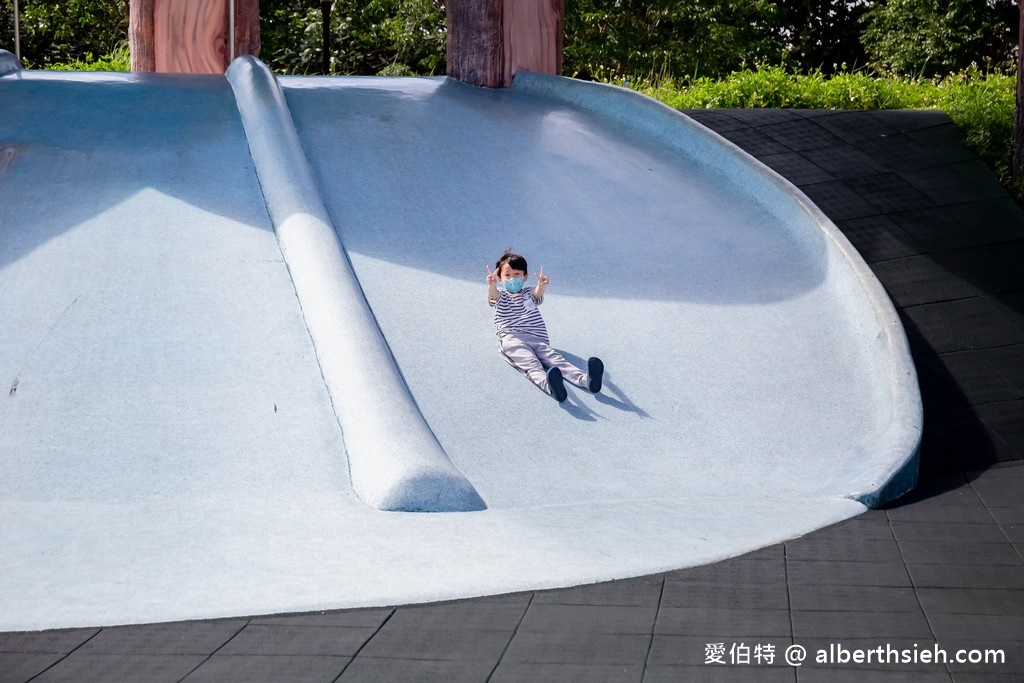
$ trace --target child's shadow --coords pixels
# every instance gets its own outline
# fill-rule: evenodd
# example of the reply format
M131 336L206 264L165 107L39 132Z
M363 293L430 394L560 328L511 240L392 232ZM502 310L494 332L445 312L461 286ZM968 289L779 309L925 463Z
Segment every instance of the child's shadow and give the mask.
M595 394L594 398L601 403L622 410L634 413L642 418L651 418L649 414L633 402L617 385L610 381L609 374L606 368L603 380L601 393ZM565 409L577 418L596 422L596 414L580 403L567 401L562 404ZM566 352L560 349L556 349L566 360L583 369L587 368L587 360Z

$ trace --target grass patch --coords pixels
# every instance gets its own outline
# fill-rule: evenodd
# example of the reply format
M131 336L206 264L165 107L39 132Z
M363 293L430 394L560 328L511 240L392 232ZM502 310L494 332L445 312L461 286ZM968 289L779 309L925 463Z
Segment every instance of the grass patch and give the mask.
M722 79L700 78L684 83L669 80L636 83L633 88L677 109L710 108L784 108L866 110L889 109L935 109L945 111L965 135L970 148L990 166L1001 182L1020 201L1024 199L1021 188L1013 188L1011 167L1015 97L1015 76L1001 73L983 73L975 69L937 79L914 79L872 76L861 72L842 72L829 76L816 72L805 74L792 73L781 67L768 66L736 72Z

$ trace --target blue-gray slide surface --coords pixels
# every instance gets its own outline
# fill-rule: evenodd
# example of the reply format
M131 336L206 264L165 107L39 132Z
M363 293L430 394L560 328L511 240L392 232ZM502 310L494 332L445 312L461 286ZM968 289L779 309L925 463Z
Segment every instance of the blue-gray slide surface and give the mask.
M663 106L620 88L523 73L508 90L477 89L443 78L274 77L255 59L241 58L222 76L41 73L0 58L0 439L0 630L115 624L419 602L580 584L714 562L854 516L914 485L922 415L916 379L896 313L859 255L799 191L719 137ZM543 266L551 281L542 309L554 346L572 361L600 355L608 371L599 395L572 388L560 406L505 363L498 353L484 276L507 246L528 257L531 277Z

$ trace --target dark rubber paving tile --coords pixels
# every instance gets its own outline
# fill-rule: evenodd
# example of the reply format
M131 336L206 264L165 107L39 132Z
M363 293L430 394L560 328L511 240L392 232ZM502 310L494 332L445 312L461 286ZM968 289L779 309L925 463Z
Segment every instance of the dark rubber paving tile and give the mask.
M937 638L944 643L957 644L961 647L983 647L985 643L1013 638L1020 639L1020 634L1024 632L1024 615L989 615L949 613L937 612L929 615L929 622Z
M351 660L347 657L312 656L224 655L215 655L206 661L184 679L183 683L275 683L285 681L289 683L329 683L335 680Z
M848 143L857 143L865 140L879 138L893 135L899 132L896 127L889 125L874 117L866 116L864 112L856 111L841 111L817 118L817 123L821 126Z
M431 630L449 628L456 626L461 629L470 629L514 632L526 612L526 604L506 603L455 602L437 605L403 607L396 609L386 626L387 631L400 630Z
M939 613L946 614L962 614L1008 616L1024 614L1024 591L1016 590L977 588L930 588L920 587L917 592L925 612L930 615ZM1019 569L1024 573L1024 565L1020 565Z
M902 542L909 541L938 542L951 541L968 538L973 542L987 542L1004 543L1006 539L994 519L987 523L964 523L951 520L946 522L936 521L919 522L915 521L893 521L892 526L896 539Z
M760 127L802 119L794 110L786 109L748 108L750 109L728 109L722 110L730 116L751 126L756 127Z
M246 655L298 655L321 656L348 656L355 655L368 639L376 632L375 628L319 626L269 625L256 625L250 624L220 649L217 654Z
M1020 544L1024 544L1024 514L1017 507L1013 508L992 508L991 513L995 517L1008 540L1017 545L1019 550Z
M953 263L948 266L933 255L923 255L896 259L873 264L872 268L897 306L904 307L982 296L988 291L984 283L979 283L968 273L957 272Z
M1018 328L1000 312L998 301L993 297L977 297L962 300L923 305L904 309L904 314L912 320L919 333L926 337L936 353L984 349L1024 343L1024 331Z
M921 609L912 587L890 587L797 584L790 587L790 605L792 610L807 610L866 612L916 612Z
M1001 402L976 407L978 416L986 425L1003 438L1010 448L1014 449L1019 456L1024 457L1024 400Z
M932 206L892 212L888 216L909 235L921 253L928 253L955 250L988 245L993 242L990 231L976 229L966 224L946 206Z
M900 547L908 564L954 563L972 565L1019 565L1024 572L1024 566L1010 542L998 543L979 543L951 539L946 541L936 542L901 542Z
M832 181L802 186L803 191L832 221L843 221L877 215L880 211L842 181Z
M161 624L105 628L81 647L78 652L85 654L207 654L216 650L229 641L245 627L246 620L183 622Z
M660 635L699 636L714 639L727 637L734 639L745 637L764 636L788 637L791 633L789 610L777 609L708 608L704 607L689 608L663 607L659 610L654 633Z
M910 564L907 568L917 588L981 588L1024 591L1024 569L1014 565L983 566L959 564Z
M756 157L789 152L794 151L755 128L740 128L721 132L722 136Z
M1022 481L1010 479L992 479L980 478L971 482L971 486L989 508L1015 508L1024 514L1024 489L1021 485Z
M652 633L656 616L658 611L657 606L602 606L580 605L534 604L529 608L518 629L518 633L540 633L570 630L579 632L609 634L648 634Z
M789 149L796 151L836 147L843 145L844 141L816 123L816 119L796 119L789 121L760 127L757 129L784 145Z
M882 586L907 587L912 585L905 566L901 562L877 563L843 561L793 560L788 563L788 575L791 588L802 585L859 586Z
M1012 198L1004 197L999 199L962 203L944 207L946 211L974 234L979 235L979 240L988 243L996 243L1024 239L1024 213Z
M928 621L921 611L887 613L883 612L829 611L799 611L793 610L792 615L795 642L799 643L806 638L827 638L832 639L847 638L878 639L881 643L890 638L931 638L932 634Z
M932 208L936 203L918 189L895 174L888 174L863 176L847 179L843 181L847 187L872 205L881 213L892 213Z
M636 683L649 680L649 676L645 674L642 666L578 664L550 664L518 663L508 664L502 663L494 672L493 676L488 679L489 683Z
M338 683L393 683L402 682L431 683L479 683L486 681L493 668L493 664L485 661L442 661L415 659L372 659L360 657L353 661L345 670L344 674L338 679Z
M800 154L836 179L843 180L865 176L872 176L891 173L888 169L869 155L852 146L842 146L818 149L803 150Z
M891 128L894 132L907 133L915 131L923 131L931 128L948 126L951 122L949 116L944 112L937 110L909 110L895 109L893 110L879 110L864 112L864 115L880 124Z
M567 589L539 592L534 595L532 604L565 604L638 606L657 605L661 597L663 579L659 576L628 580L593 584Z
M83 629L72 629L22 632L6 632L0 633L0 653L53 653L66 654L75 650L99 633L100 628L85 628Z
M650 648L651 636L630 634L618 635L583 633L569 631L556 633L517 633L502 659L502 663L598 664L603 665L642 666Z
M843 234L857 250L867 263L918 255L922 252L912 237L889 217L881 214L857 219L839 221L835 224Z
M933 153L942 165L952 165L977 159L977 155L967 146L964 134L950 121L948 124L935 126L907 132L905 136Z
M662 607L683 607L784 609L788 607L785 591L770 590L758 584L738 584L703 582L666 582L664 596L661 603Z
M883 563L889 564L902 561L895 540L867 540L857 543L851 543L844 539L821 538L815 540L812 536L787 545L788 557L792 560L814 560Z
M666 573L665 578L666 582L731 583L750 583L784 589L786 582L786 566L782 559L773 562L757 559L734 558L728 561Z
M25 683L52 666L66 655L55 653L0 653L0 683Z
M137 655L121 654L85 655L74 653L61 661L34 679L32 683L107 683L135 681L150 683L177 683L205 660L205 656L187 655Z
M837 179L799 153L791 152L785 153L768 155L761 157L761 161L797 186L834 180Z
M890 527L889 521L883 512L876 510L864 514L841 523L818 530L791 543L793 544L822 541L837 540L859 543L863 541L892 541L894 537ZM871 512L879 513L873 518L869 518Z
M1001 187L992 175L990 170L981 161L971 161L952 166L939 166L921 169L904 170L900 174L903 180L916 188L931 201L941 206L992 199L997 200L1006 197L1006 190Z
M741 121L720 110L687 109L682 112L699 123L721 134L726 131L749 127L747 123Z
M448 628L440 631L414 631L402 629L389 630L386 625L359 651L359 658L408 659L430 659L464 661L480 661L496 663L512 638L513 633L502 631L484 631L461 628L455 623Z
M860 151L872 157L875 161L888 170L897 172L910 171L938 166L941 162L940 158L933 152L905 136L897 135L884 138L878 138L860 142L857 146Z
M1007 380L1015 387L1024 398L1024 342L1009 346L980 350L979 354Z

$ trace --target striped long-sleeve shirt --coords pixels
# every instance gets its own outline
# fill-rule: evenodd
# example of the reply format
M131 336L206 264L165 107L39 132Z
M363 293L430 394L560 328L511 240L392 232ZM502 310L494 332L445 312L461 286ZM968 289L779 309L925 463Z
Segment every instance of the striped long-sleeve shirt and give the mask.
M498 337L512 334L527 334L540 338L546 343L550 343L545 324L537 305L544 300L535 301L532 293L533 288L527 285L520 293L512 294L503 289L499 288L499 295L495 304L495 314L494 321Z

